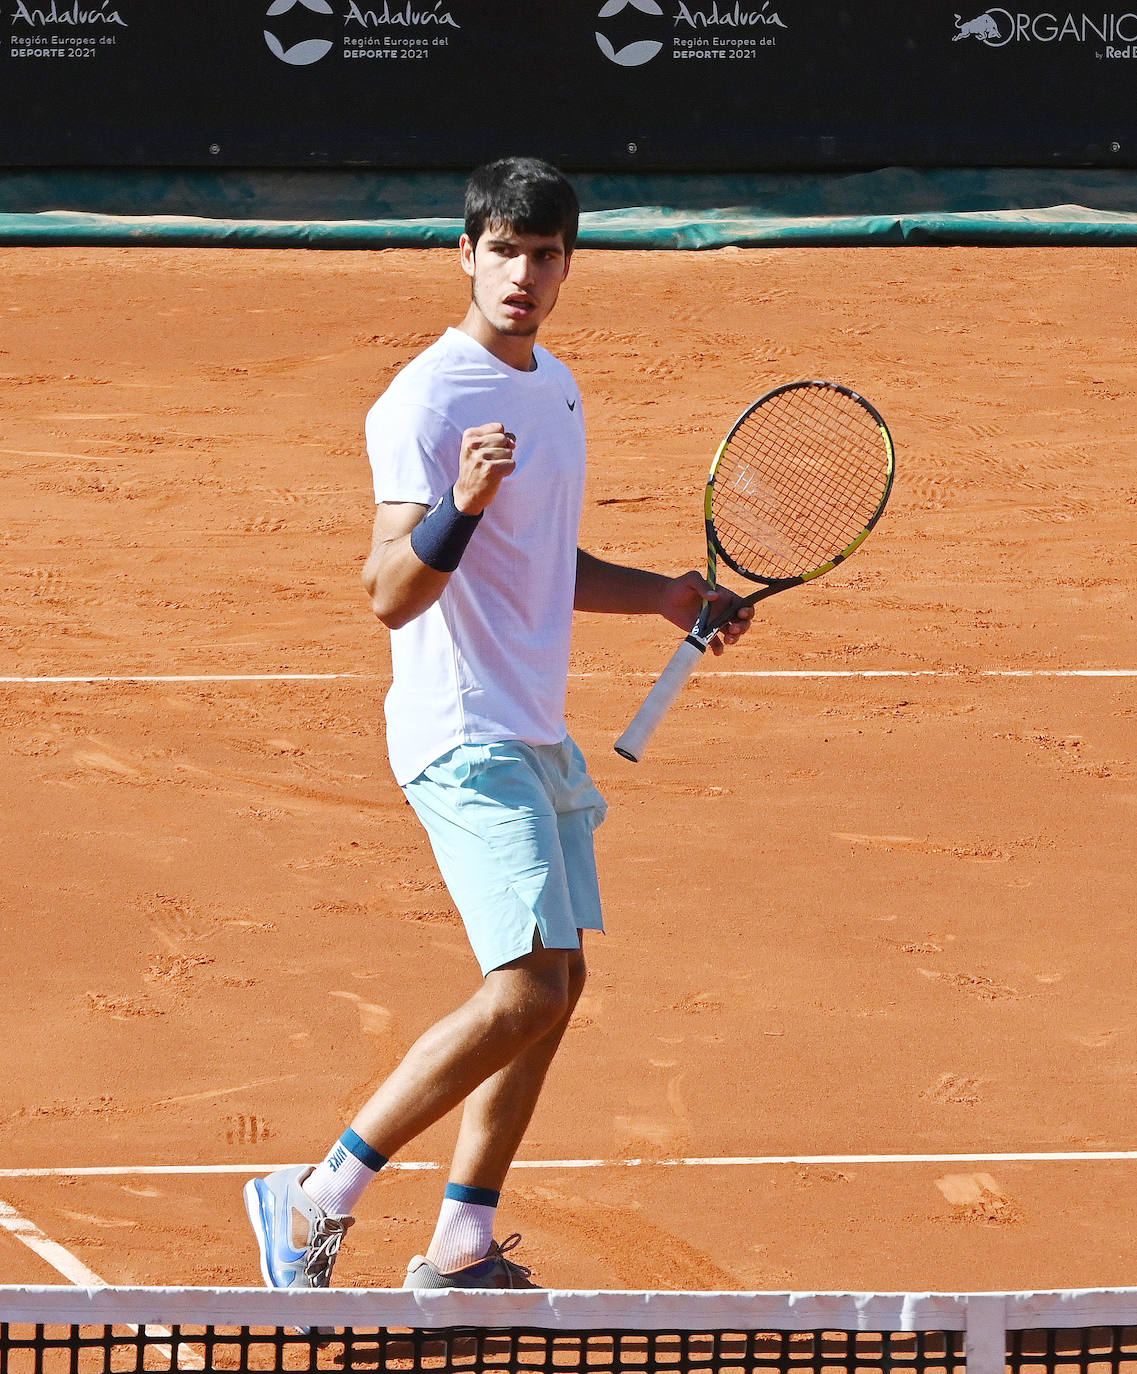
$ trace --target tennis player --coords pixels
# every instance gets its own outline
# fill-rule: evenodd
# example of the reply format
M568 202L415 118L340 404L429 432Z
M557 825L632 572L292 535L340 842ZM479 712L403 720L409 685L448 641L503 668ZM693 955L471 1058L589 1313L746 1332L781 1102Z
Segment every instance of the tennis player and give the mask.
M327 1287L341 1242L365 1189L389 1158L454 1107L465 1105L436 1230L425 1254L410 1260L406 1288L532 1288L531 1271L508 1256L520 1237L494 1242L499 1195L586 977L581 932L604 929L592 838L607 809L566 729L564 712L573 609L629 615L656 614L689 631L705 598L727 605L738 599L691 571L675 578L604 562L577 548L585 475L585 428L581 395L569 369L535 342L569 272L579 222L576 194L559 171L534 159L510 158L477 169L468 184L459 262L472 287L465 317L398 374L367 416L366 433L378 510L363 580L375 614L390 631L394 677L385 705L390 760L396 778L422 823L484 976L474 996L424 1033L315 1167L299 1166L250 1181L244 1192L267 1284L277 1288ZM749 609L727 623L713 649L735 643L748 627Z

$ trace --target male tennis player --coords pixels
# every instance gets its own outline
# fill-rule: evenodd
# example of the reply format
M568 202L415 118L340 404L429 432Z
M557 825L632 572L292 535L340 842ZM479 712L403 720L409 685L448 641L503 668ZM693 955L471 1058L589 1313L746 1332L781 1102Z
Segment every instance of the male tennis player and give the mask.
M576 194L558 170L534 159L506 159L478 169L469 180L459 261L473 288L466 316L401 372L368 414L366 432L377 505L372 548L362 576L374 613L390 629L394 678L385 706L392 771L424 826L484 977L475 994L421 1036L319 1164L283 1170L247 1184L244 1196L270 1287L327 1287L340 1243L365 1188L390 1157L454 1107L465 1106L436 1230L425 1255L410 1260L407 1288L533 1287L527 1269L506 1256L520 1238L494 1243L494 1220L501 1189L585 979L581 931L603 929L592 835L606 808L564 723L573 608L630 615L657 613L688 631L707 597L725 605L737 599L693 571L674 578L602 562L577 548L585 474L585 430L580 392L569 370L535 341L569 271L579 221ZM716 653L745 632L751 611L745 609L722 630Z

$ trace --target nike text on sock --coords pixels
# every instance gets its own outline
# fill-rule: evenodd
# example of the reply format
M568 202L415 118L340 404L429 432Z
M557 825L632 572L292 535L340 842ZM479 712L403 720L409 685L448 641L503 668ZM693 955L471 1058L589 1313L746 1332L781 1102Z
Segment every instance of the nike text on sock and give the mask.
M304 1191L329 1215L351 1215L367 1187L387 1161L349 1127L325 1158L302 1183Z

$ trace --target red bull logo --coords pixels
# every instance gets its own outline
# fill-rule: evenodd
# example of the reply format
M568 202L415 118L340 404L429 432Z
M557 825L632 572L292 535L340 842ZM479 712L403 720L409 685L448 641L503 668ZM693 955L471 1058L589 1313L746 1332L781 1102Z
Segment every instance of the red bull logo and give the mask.
M956 30L952 41L974 38L989 47L1002 47L1012 43L1072 43L1076 44L1131 45L1137 42L1137 12L1094 12L1013 11L1000 7L992 7L967 22L958 13L954 17Z
M987 12L967 22L963 22L959 13L954 16L957 31L952 41L959 41L971 37L976 38L985 43L998 41L1000 34L999 25L990 12Z

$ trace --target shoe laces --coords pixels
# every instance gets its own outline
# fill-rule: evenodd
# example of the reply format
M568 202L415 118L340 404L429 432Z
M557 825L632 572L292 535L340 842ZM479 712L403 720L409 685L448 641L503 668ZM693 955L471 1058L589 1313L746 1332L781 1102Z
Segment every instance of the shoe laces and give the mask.
M324 1288L329 1286L333 1267L346 1231L355 1222L353 1217L321 1216L313 1222L310 1237L308 1255L304 1268L305 1275L310 1279L313 1288Z
M485 1258L495 1260L502 1263L512 1279L528 1279L532 1274L532 1269L507 1258L506 1255L517 1247L521 1242L522 1238L520 1233L513 1233L500 1243L494 1242Z

